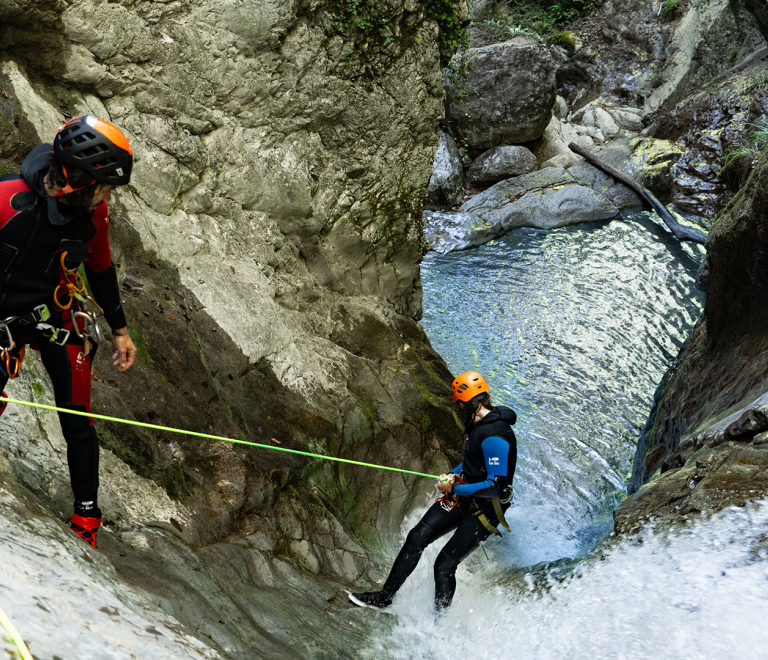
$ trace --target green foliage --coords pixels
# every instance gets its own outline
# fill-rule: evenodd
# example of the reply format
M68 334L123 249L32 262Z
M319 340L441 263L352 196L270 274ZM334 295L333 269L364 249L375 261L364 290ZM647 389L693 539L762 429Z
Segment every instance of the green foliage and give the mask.
M660 15L664 18L671 19L677 15L681 4L681 0L664 0L661 6Z
M426 0L425 14L428 18L436 21L440 29L440 46L441 54L448 57L459 49L466 48L468 44L466 27L462 22L459 8L461 3L456 0Z
M768 144L768 117L763 116L758 122L747 125L751 128L746 135L746 143L736 146L732 146L725 155L724 163L716 178L720 178L726 170L738 165L745 169L745 175L742 176L743 180L756 162L761 152Z
M600 5L603 0L558 0L552 6L543 6L535 0L506 0L507 4L513 11L513 22L521 28L535 33L544 38L550 39L556 34L561 31L563 26L579 16L589 13Z
M393 41L394 33L391 23L400 11L386 0L330 0L328 6L336 17L334 23L337 28L351 38L352 42L350 57L361 56L361 51L367 50L367 45L372 43L385 46ZM447 59L458 49L467 46L467 33L461 17L459 0L424 0L422 4L426 20L434 20L440 28L439 38L441 54ZM414 42L421 45L421 37L415 37Z

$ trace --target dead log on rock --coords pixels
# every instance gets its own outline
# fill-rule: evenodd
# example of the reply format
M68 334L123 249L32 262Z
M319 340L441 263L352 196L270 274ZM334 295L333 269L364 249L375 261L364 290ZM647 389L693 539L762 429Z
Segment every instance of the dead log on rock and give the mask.
M632 190L651 208L658 214L678 240L686 240L704 244L707 238L707 232L680 224L661 202L648 190L625 173L618 170L594 157L589 151L574 143L567 145L573 152L583 156L586 160L599 169L628 187Z

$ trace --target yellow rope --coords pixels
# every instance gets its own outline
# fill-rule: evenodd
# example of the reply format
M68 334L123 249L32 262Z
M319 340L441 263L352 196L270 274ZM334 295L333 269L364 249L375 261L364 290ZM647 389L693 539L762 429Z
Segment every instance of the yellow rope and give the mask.
M21 660L33 660L33 659L26 645L12 623L0 608L0 623L9 635L8 640L15 645ZM16 654L16 652L11 653Z
M96 419L168 432L256 447L269 450L278 451L326 460L389 471L436 479L440 478L435 475L375 464L368 463L308 452L246 441L237 439L163 426L91 413L78 411L42 404L8 398L0 396L0 402L4 402Z

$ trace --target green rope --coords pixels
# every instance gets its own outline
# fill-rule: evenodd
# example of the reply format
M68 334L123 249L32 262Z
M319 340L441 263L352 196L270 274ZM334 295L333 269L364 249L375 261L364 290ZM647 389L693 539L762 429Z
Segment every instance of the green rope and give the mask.
M486 550L484 544L481 543L481 546L485 555L487 560L490 561Z
M41 409L65 413L113 422L156 430L245 445L265 449L284 452L314 458L333 461L418 476L438 479L438 476L414 471L368 463L285 448L208 434L184 430L131 420L124 419L91 413L71 410L53 406L18 400L0 396L0 401Z
M1 609L0 610L0 623L9 635L6 639L15 645L18 653L12 651L12 655L18 655L21 660L33 660L33 659L26 645L13 625Z

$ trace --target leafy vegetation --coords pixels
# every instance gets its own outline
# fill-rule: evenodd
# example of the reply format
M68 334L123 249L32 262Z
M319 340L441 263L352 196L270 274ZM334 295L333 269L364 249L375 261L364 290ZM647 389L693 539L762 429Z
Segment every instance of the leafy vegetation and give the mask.
M512 22L520 29L531 31L548 40L557 34L562 32L562 28L570 21L582 15L589 13L600 5L603 0L557 0L554 4L547 6L540 4L535 0L506 0L507 5L513 12Z
M664 0L661 6L660 15L664 18L670 19L675 17L678 13L681 5L681 0Z
M364 43L379 42L384 45L391 43L394 37L393 21L402 10L402 6L395 5L387 0L332 0L327 4L337 17L335 24L337 28L351 37L358 48ZM441 55L447 60L457 49L467 46L467 35L461 12L461 2L457 0L423 0L422 5L426 19L435 21L440 28L439 41Z
M718 173L717 178L725 176L738 186L742 185L751 171L762 151L768 144L768 117L764 116L755 123L749 124L750 129L747 133L745 144L735 145L726 153L723 166Z

